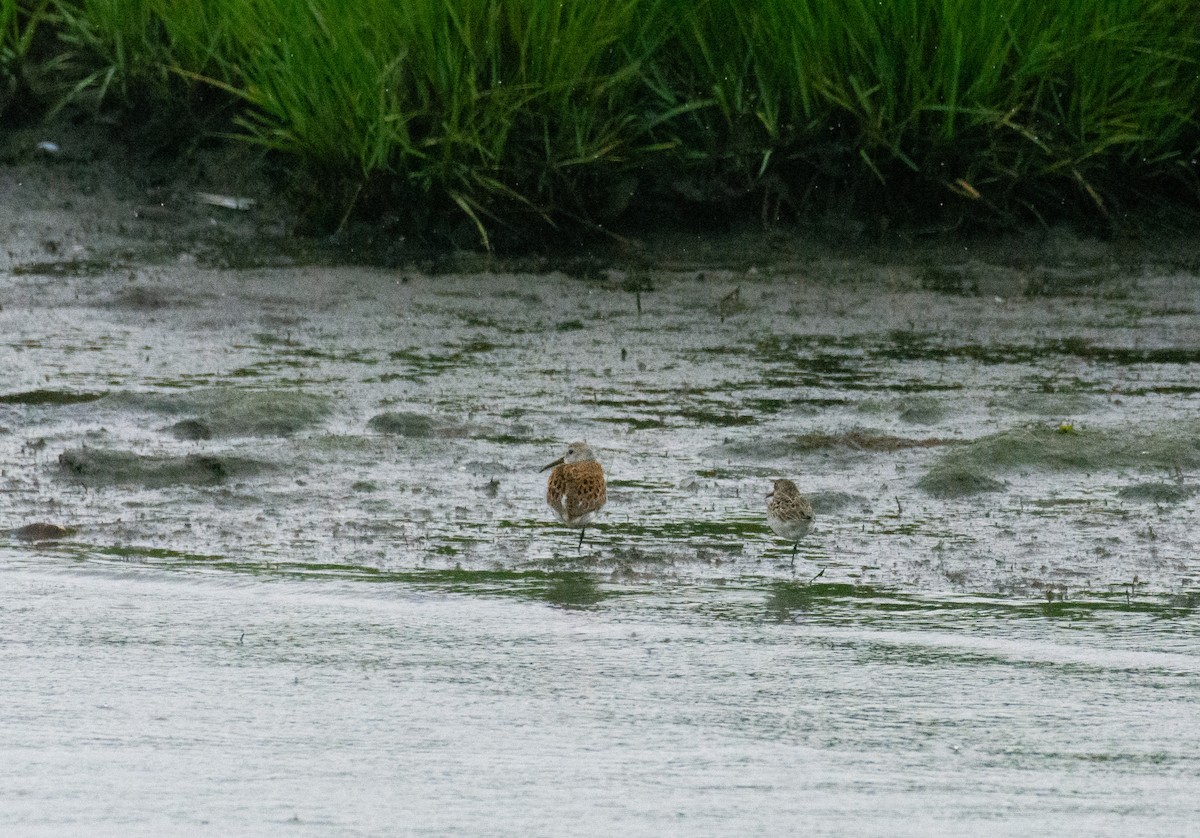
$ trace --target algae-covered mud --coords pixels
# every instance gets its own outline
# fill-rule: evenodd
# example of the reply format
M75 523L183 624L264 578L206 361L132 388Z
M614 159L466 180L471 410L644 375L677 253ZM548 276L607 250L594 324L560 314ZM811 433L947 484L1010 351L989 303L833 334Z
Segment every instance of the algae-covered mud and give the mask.
M8 675L0 726L0 822L27 834L200 832L328 834L779 834L785 827L821 834L961 834L968 824L997 835L1068 827L1094 834L1181 834L1196 820L1199 651L1197 647L1200 283L1186 265L1119 259L1102 244L1073 242L1044 264L988 253L913 252L855 259L820 252L720 259L699 243L650 272L598 268L585 277L500 270L447 274L321 266L221 270L164 260L58 272L10 256L0 292L0 526L0 655ZM587 439L609 474L608 506L581 546L545 507L543 466L571 439ZM812 497L817 519L796 555L765 526L765 496L774 477L791 477Z
M1200 464L1195 280L1189 276L1094 277L1063 293L950 294L925 288L920 267L849 265L831 260L806 267L658 271L636 296L619 270L586 281L552 273L439 275L326 267L224 272L172 266L77 277L22 274L8 278L3 312L5 390L0 396L6 480L3 509L14 527L44 520L78 529L52 549L63 555L177 563L185 567L215 561L250 571L282 562L357 572L586 570L607 581L789 579L827 569L821 580L905 591L1099 598L1136 586L1139 596L1186 596L1196 588L1194 475ZM573 437L591 441L609 473L610 503L583 550L551 520L538 469ZM765 526L765 495L774 476L790 476L812 495L819 517L797 564Z

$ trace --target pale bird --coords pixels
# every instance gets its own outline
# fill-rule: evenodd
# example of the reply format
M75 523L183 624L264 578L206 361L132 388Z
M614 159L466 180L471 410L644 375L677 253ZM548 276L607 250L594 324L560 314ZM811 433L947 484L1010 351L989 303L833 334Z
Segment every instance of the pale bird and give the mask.
M787 479L778 479L774 481L772 491L767 494L767 521L772 530L780 537L793 542L792 556L794 560L798 543L807 533L814 519L814 514L811 504L792 481Z

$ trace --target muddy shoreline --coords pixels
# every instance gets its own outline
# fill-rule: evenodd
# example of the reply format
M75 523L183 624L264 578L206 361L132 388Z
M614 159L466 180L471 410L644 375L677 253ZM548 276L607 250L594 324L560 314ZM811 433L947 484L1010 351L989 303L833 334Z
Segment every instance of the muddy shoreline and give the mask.
M0 152L0 227L5 237L0 269L14 274L93 274L133 264L244 268L313 264L378 266L428 274L487 271L543 273L557 271L586 280L614 271L636 276L647 270L726 270L783 274L821 264L829 267L835 280L854 281L870 271L915 271L923 287L970 294L1038 293L1046 285L1083 290L1102 273L1143 267L1195 269L1200 265L1200 242L1193 232L1197 222L1184 215L1146 216L1102 236L1065 227L965 231L948 228L881 225L876 217L836 213L771 226L692 223L685 211L633 219L605 234L552 236L516 251L485 252L469 222L432 239L407 236L380 219L378 224L350 221L340 231L311 231L302 209L289 200L286 176L260 150L227 141L194 150L185 157L165 156L117 140L107 125L60 120L8 132ZM53 154L39 149L51 142Z

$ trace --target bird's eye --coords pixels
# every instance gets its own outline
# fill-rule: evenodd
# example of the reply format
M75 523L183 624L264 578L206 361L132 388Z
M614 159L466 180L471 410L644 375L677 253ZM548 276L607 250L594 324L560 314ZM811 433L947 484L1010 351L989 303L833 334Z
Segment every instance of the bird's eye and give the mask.
M572 448L568 448L567 454L572 454L574 453L574 449Z

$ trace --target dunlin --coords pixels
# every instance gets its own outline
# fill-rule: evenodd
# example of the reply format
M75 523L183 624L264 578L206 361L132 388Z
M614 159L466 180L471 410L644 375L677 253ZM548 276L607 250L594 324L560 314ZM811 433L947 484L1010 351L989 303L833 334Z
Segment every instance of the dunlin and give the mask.
M593 451L585 442L580 441L569 444L564 455L540 470L552 469L547 486L547 502L560 522L569 527L581 529L579 548L582 544L586 527L606 502L606 484L603 470Z
M769 526L778 536L793 542L793 550L792 555L794 559L799 540L803 538L811 526L814 516L811 504L792 481L787 479L774 480L772 491L767 494L767 518Z

